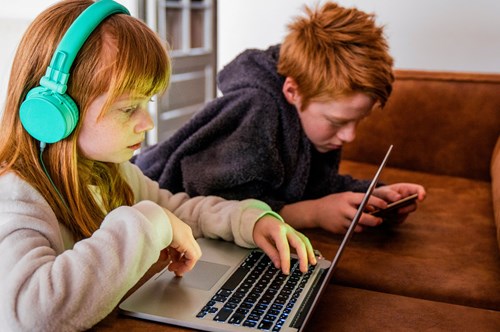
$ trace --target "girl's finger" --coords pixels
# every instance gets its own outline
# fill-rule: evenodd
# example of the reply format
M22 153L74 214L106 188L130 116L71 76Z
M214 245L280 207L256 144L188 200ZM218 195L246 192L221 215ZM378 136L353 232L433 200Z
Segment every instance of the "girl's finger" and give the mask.
M307 252L306 247L304 243L299 237L297 234L290 234L288 237L289 244L294 248L299 259L299 265L300 271L304 273L307 272L308 268L308 261L309 261Z

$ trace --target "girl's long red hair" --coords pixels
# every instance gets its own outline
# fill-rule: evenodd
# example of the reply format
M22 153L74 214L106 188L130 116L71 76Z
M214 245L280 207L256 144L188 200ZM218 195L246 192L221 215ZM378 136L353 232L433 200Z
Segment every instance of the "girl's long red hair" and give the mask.
M28 91L38 85L50 62L54 51L62 37L76 17L94 1L87 0L71 0L60 2L47 9L34 20L22 38L14 59L9 82L6 104L2 119L0 135L0 175L9 172L14 172L38 190L52 208L58 220L70 230L76 240L88 237L99 227L105 215L111 210L122 205L131 205L134 201L132 190L118 171L118 165L85 159L78 150L77 141L82 121L80 121L72 134L62 141L47 145L43 156L48 172L64 201L59 196L41 166L39 143L23 129L19 116L19 108ZM127 93L149 96L165 91L169 83L171 66L164 42L140 20L124 14L116 14L105 19L92 33L79 52L71 70L67 92L78 105L81 119L92 101L104 93L109 93L104 109L118 96ZM96 190L102 196L102 202L98 203L94 198Z

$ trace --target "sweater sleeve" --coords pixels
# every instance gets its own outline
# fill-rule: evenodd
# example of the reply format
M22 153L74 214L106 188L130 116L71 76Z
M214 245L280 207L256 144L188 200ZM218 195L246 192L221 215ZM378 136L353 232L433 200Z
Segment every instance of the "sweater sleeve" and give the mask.
M50 207L37 191L12 173L0 176L0 264L0 331L71 331L88 329L109 314L125 294L144 274L158 258L160 250L171 242L171 228L167 216L157 204L149 201L140 202L131 207L120 207L109 213L103 221L101 227L89 238L76 242L72 248L64 248L62 235L64 226L60 225Z
M242 201L226 200L217 196L200 196L192 197L182 192L174 194L164 189L160 189L158 183L146 177L137 166L127 162L122 165L122 169L135 192L136 201L150 200L155 202L171 211L190 226L195 237L201 237L216 238L234 242L242 247L255 247L253 236L253 228L259 217L264 212L272 210L266 203L252 199L247 199Z
M369 180L363 180L355 179L349 175L342 175L338 174L334 176L333 183L336 184L333 190L333 193L348 191L357 192L366 192L368 188L371 181Z

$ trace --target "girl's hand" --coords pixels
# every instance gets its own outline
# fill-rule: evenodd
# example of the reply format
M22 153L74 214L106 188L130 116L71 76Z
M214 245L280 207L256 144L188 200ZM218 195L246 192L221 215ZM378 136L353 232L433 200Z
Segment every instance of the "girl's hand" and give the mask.
M253 237L256 244L266 253L273 263L276 268L281 269L284 274L290 274L290 246L294 248L299 259L299 263L300 271L304 273L307 272L309 264L315 265L317 263L312 246L308 238L285 223L272 216L263 216L256 224L253 231Z
M172 228L173 238L169 247L162 251L161 255L163 259L171 261L168 267L169 271L174 272L176 276L181 276L192 269L201 256L201 250L192 233L191 228L171 212L165 208L164 210L169 217Z

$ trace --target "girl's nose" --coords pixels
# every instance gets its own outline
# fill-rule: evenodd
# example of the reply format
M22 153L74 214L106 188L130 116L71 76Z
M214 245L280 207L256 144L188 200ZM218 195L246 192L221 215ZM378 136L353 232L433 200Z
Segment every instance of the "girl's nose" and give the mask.
M142 108L139 113L139 118L137 123L135 127L135 132L137 133L141 133L147 131L148 131L154 128L154 122L151 116L146 107Z

